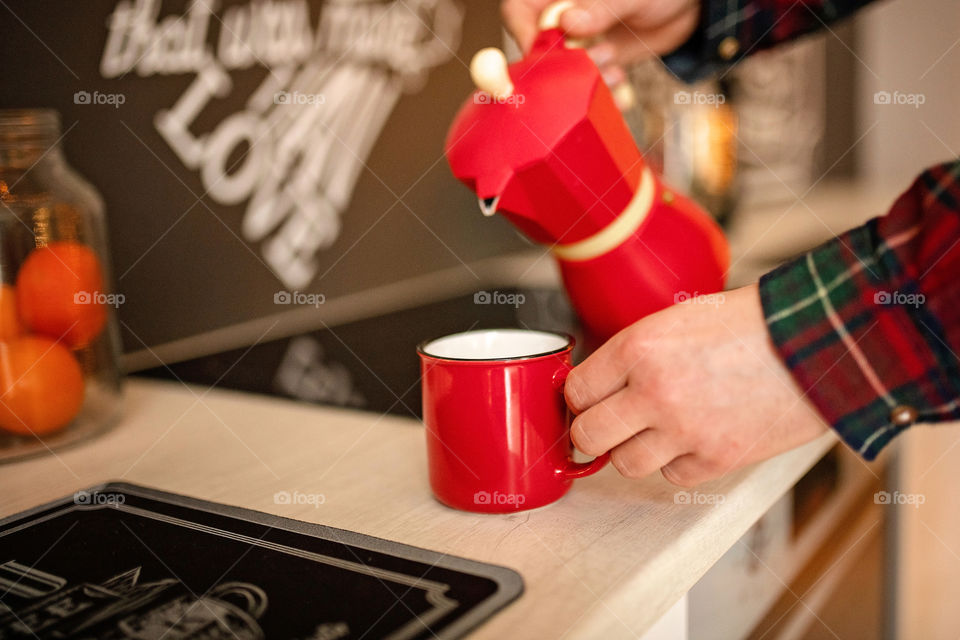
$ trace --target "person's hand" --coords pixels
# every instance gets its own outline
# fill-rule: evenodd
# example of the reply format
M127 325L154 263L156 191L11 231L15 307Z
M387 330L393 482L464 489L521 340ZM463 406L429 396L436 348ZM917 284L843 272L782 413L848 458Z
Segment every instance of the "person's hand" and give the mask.
M569 37L589 40L596 38L597 42L588 48L588 52L600 68L607 83L612 85L619 84L625 77L622 67L646 58L671 52L685 42L694 31L699 21L700 0L574 0L575 6L561 14L560 25ZM555 0L503 0L501 7L504 22L524 52L528 51L538 31L538 22L541 12Z
M575 416L570 433L576 448L592 456L612 450L611 462L624 477L639 478L659 470L668 481L686 488L811 441L829 428L804 397L775 351L767 332L756 285L672 306L645 318L618 333L570 373L565 384L566 399Z

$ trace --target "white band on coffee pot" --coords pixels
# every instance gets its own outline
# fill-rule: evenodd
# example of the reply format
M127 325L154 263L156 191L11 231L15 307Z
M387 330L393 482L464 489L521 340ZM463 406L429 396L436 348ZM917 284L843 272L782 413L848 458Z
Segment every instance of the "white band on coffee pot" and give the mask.
M558 259L570 261L586 261L603 255L619 246L636 231L648 214L652 206L656 187L654 178L649 168L644 168L639 188L633 198L621 214L611 223L595 234L577 242L552 247L552 251Z

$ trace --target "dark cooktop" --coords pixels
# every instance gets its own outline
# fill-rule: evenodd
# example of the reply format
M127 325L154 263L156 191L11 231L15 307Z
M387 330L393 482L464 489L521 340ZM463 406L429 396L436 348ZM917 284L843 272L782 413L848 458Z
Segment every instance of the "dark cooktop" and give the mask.
M421 341L471 329L513 327L572 333L579 339L575 359L588 347L582 339L576 318L563 292L557 289L511 288L489 288L453 298L258 344L142 371L139 375L287 397L314 403L348 407L415 417L421 416L419 364L415 349Z

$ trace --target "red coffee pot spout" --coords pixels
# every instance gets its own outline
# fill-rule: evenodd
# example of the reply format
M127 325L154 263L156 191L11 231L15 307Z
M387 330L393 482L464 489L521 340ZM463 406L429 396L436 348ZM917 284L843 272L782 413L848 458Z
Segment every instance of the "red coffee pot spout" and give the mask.
M726 244L716 223L688 200L665 189L646 165L597 67L582 49L568 47L556 23L561 9L551 6L545 11L540 32L528 55L509 66L501 52L492 48L479 51L471 65L471 74L478 87L462 106L448 132L445 152L454 175L476 192L483 214L501 213L534 241L549 245L559 261L567 291L582 320L598 337L607 337L646 314L672 304L681 293L708 293L722 289L727 260Z
M498 195L493 197L483 198L479 198L478 203L479 201L480 209L484 216L493 216L497 211L500 198Z

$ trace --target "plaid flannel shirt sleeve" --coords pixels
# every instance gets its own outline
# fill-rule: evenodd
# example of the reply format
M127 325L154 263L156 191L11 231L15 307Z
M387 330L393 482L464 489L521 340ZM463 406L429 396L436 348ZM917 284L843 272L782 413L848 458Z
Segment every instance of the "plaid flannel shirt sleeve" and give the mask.
M915 422L933 422L960 419L960 244L960 160L926 170L898 200L888 214L852 230L763 276L759 286L762 305L772 340L802 390L850 447L872 460L887 442Z
M779 43L819 29L845 17L872 0L701 0L700 24L688 41L672 53L663 58L663 62L676 76L687 82L692 82L730 66L749 54L771 47Z

